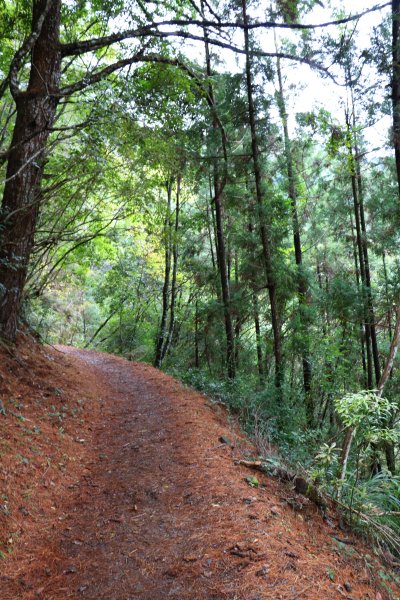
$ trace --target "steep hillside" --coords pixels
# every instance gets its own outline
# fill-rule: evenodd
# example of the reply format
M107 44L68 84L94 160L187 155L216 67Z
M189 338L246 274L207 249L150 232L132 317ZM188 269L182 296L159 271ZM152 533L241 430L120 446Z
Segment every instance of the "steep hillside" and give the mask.
M1 490L0 517L1 566L0 585L2 600L86 598L94 600L229 599L244 600L314 598L382 599L400 596L394 573L379 561L371 549L340 528L334 514L324 514L314 505L287 485L261 474L251 482L252 472L235 461L254 454L254 449L220 407L215 406L205 397L182 386L179 382L145 364L131 363L115 356L68 348L41 348L26 338L20 340L15 354L2 352L1 376L0 455Z

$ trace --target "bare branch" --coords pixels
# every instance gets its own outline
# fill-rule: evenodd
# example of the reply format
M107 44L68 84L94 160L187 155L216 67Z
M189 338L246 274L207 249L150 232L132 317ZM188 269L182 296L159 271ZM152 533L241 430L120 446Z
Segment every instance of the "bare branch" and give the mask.
M117 61L75 83L60 89L59 96L63 97L68 96L89 86L97 83L116 71L135 63L144 62L151 62L168 64L181 67L186 70L189 75L193 76L193 73L188 66L178 59L170 58L157 54L143 54L143 47L138 53L131 57ZM296 61L318 70L336 82L336 80L326 67L307 57L296 56L291 54L278 52L273 53L254 50L251 55L261 57L272 57L286 59ZM153 35L161 38L173 36L181 37L204 41L204 38L200 36L194 36L186 32L177 31L177 32L160 33L154 32ZM221 41L209 38L209 43L235 52L241 54L246 53L243 49Z
M272 21L268 21L249 23L245 24L237 21L222 22L218 20L182 19L173 19L161 21L157 21L134 29L127 30L99 38L66 44L61 45L62 56L67 56L78 55L105 47L124 40L154 35L154 30L160 27L171 26L185 27L189 26L210 27L219 30L223 28L243 29L277 28L295 30L306 30L323 28L331 26L335 26L357 20L367 14L381 10L391 5L390 1L373 7L355 15L318 24L284 23L280 23Z
M143 60L142 49L140 52L132 57L126 59L122 59L94 73L75 83L60 89L59 96L63 97L68 96L87 87L97 83L116 71L125 67Z

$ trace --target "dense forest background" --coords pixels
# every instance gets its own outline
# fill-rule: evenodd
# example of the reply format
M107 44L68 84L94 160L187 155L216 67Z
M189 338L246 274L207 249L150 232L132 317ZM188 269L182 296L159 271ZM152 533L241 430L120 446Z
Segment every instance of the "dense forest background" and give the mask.
M352 16L350 2L308 0L242 1L173 0L165 2L91 0L0 0L0 156L3 197L0 227L0 329L5 343L14 342L18 327L29 327L44 341L94 348L153 363L229 405L261 443L276 443L288 460L307 469L310 476L346 506L363 512L363 524L371 525L378 536L395 545L400 499L397 458L400 379L396 359L400 325L399 185L400 163L400 1L394 0L379 7L364 0Z

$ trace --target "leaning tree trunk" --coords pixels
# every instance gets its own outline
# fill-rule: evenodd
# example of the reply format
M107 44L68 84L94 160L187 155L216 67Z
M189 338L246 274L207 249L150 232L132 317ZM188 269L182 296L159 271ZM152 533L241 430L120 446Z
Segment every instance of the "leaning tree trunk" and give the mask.
M396 308L396 319L395 328L392 340L388 357L379 382L377 388L377 395L381 398L385 386L390 376L397 353L400 341L400 307L399 304ZM388 468L390 472L394 475L396 471L395 447L393 442L387 441L384 444L385 455Z
M31 253L40 203L40 189L45 161L45 152L49 133L54 121L58 100L61 58L59 43L60 13L61 0L54 0L47 14L33 49L29 82L26 91L19 91L16 80L11 86L16 104L16 118L8 160L0 220L0 335L8 341L15 341L17 327L17 321ZM37 24L47 4L46 0L36 0L33 4L32 31L37 30Z

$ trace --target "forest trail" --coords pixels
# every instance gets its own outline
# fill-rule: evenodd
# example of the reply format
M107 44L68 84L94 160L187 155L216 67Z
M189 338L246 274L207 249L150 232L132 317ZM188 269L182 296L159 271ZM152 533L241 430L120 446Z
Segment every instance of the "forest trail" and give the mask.
M235 464L235 459L255 452L235 425L229 426L226 412L205 397L184 387L174 379L145 364L133 363L111 355L60 346L63 369L81 392L90 387L94 405L84 416L91 424L85 431L85 439L76 439L78 449L84 448L83 462L72 483L60 485L52 508L46 516L47 529L33 528L3 570L0 579L0 600L61 600L69 598L99 600L199 600L328 599L344 598L380 600L389 596L375 586L373 559L367 560L360 553L368 551L352 539L340 544L335 538L349 538L349 534L340 531L334 518L324 520L319 510L284 484L260 474L258 488L250 487L245 478L254 474L245 467ZM232 444L223 443L221 436L226 436Z

